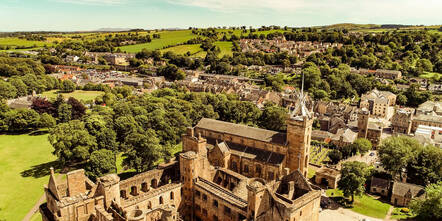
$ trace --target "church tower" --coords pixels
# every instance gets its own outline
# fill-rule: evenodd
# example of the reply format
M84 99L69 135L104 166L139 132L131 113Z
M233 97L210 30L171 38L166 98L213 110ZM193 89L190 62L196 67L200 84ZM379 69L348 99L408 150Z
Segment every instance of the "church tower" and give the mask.
M306 178L308 169L310 148L311 136L313 120L313 115L312 111L307 108L306 103L306 95L301 91L298 95L298 100L294 109L290 113L289 117L287 121L287 139L288 145L287 166L291 172L295 170L299 170Z

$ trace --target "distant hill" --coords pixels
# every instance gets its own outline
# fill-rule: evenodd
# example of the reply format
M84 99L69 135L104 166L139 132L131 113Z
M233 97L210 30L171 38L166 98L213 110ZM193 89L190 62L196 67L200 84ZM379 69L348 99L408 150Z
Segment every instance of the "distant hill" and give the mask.
M99 32L119 32L132 30L129 28L101 28L97 30L94 31Z
M345 29L349 30L364 29L378 28L382 26L381 25L371 24L360 24L346 23L342 23L340 24L336 24L323 26L319 26L318 28L330 30L337 29Z

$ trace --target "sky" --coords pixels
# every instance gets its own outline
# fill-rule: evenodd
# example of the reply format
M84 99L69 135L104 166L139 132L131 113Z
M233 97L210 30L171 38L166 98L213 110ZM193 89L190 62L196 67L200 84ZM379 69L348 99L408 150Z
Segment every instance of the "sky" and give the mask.
M347 23L370 24L391 24L438 25L442 24L442 0L0 0L0 31L90 31L102 28L141 28L145 29L232 26L250 26L259 27L263 25L274 25L294 27L300 27Z

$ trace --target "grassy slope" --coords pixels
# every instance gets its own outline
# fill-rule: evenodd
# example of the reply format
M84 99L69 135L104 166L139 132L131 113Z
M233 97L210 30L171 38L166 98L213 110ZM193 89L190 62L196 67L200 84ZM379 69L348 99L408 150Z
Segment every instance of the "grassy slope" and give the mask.
M93 100L100 95L104 94L104 92L98 91L87 91L77 90L71 93L62 93L65 98L73 97L79 100L85 100L83 101ZM50 90L52 91L47 91L42 93L42 96L44 96L48 98L56 98L58 95L57 90Z
M0 135L0 180L3 180L0 183L0 220L4 219L9 220L21 220L34 205L44 193L42 185L47 184L50 164L57 158L51 154L52 148L47 139L48 135L31 136L29 135Z
M382 202L366 194L361 195L363 196L355 196L355 201L352 206L351 210L358 213L368 216L382 219L386 216L391 205ZM343 197L342 191L341 191L337 189L330 189L326 191L327 196L331 196L332 192L333 193L333 197Z
M179 31L169 31L159 32L159 33L161 37L160 39L153 39L150 43L131 45L119 47L122 51L130 52L131 53L135 53L140 51L144 48L151 50L161 49L164 47L181 43L183 43L193 38L198 37L189 30L181 30Z
M200 49L200 44L192 44L188 45L181 45L164 49L161 50L162 54L163 53L170 51L174 52L176 54L182 55L188 52L190 52L193 56L193 54L197 54L198 52L203 51L201 47Z

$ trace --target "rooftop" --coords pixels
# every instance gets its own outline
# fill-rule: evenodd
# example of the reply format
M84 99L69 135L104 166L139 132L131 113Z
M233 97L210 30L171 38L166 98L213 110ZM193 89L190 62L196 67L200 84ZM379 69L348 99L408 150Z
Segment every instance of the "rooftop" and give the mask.
M226 122L207 118L202 118L195 127L198 128L214 131L226 134L229 134L238 136L252 139L260 141L274 143L282 145L285 145L286 141L286 134L280 132L251 127L245 125Z

